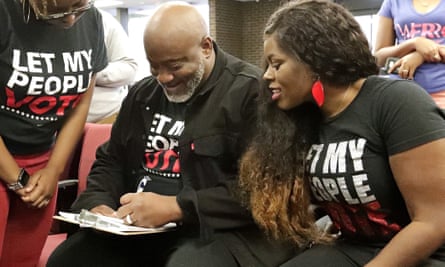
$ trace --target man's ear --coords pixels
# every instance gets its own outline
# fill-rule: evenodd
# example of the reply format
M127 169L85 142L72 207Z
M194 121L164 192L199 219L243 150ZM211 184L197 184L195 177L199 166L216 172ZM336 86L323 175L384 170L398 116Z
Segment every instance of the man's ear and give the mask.
M201 41L201 46L203 53L206 58L209 58L211 56L213 49L213 41L211 37L207 35L208 36L203 37Z

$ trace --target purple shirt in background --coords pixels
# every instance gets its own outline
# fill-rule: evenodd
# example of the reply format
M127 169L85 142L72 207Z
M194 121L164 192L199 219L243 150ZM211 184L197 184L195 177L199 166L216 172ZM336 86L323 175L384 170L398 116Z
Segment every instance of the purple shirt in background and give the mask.
M421 36L433 40L442 45L445 45L445 0L442 0L436 8L429 12L422 14L417 12L414 8L412 1L402 0L384 0L380 9L378 15L392 19L394 23L394 28L396 35L396 39L397 45L410 39ZM445 90L445 63L425 63L418 67L415 73L414 80L424 88L429 93L433 93ZM401 78L397 75L390 75L394 78Z

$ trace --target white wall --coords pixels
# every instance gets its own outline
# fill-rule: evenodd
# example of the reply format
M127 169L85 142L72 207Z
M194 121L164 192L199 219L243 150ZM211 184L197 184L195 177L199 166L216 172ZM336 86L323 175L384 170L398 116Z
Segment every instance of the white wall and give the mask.
M377 15L363 15L361 16L355 16L356 20L358 21L361 26L361 27L368 39L371 49L372 51L374 46L377 29L378 17Z
M129 17L128 33L131 41L133 50L136 55L139 66L138 72L136 76L136 81L146 76L150 75L150 67L146 58L143 43L143 35L146 24L148 20L157 6L153 6L153 7L138 11L130 12ZM374 46L378 15L357 15L356 18L368 38L371 48ZM207 25L209 25L209 8L208 4L200 4L195 6L207 21ZM107 11L114 15L117 13L113 9Z
M138 72L136 76L136 81L150 75L150 67L146 58L143 42L143 36L145 27L149 19L155 10L156 6L152 6L154 7L135 12L129 14L128 31L129 36L132 44L132 48L136 55L139 66ZM194 5L200 12L209 26L209 8L208 4Z

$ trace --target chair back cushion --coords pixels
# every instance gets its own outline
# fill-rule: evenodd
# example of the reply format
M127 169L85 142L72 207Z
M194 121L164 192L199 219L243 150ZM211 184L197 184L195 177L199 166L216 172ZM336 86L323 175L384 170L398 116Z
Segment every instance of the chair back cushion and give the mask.
M112 124L104 124L90 123L86 123L84 133L83 140L80 157L78 173L78 193L82 192L86 187L87 177L94 162L96 158L96 151L98 147L107 141L110 137Z

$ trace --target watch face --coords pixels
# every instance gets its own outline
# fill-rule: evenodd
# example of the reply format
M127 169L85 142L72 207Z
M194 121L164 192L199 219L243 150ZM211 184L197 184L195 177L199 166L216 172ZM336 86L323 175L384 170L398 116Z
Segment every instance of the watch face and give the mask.
M23 169L23 173L20 178L18 182L19 183L20 183L22 187L26 186L30 177L27 171Z
M26 171L26 170L22 168L19 175L18 180L17 182L10 184L7 185L8 189L13 190L11 191L16 191L25 187L29 179L29 175Z

